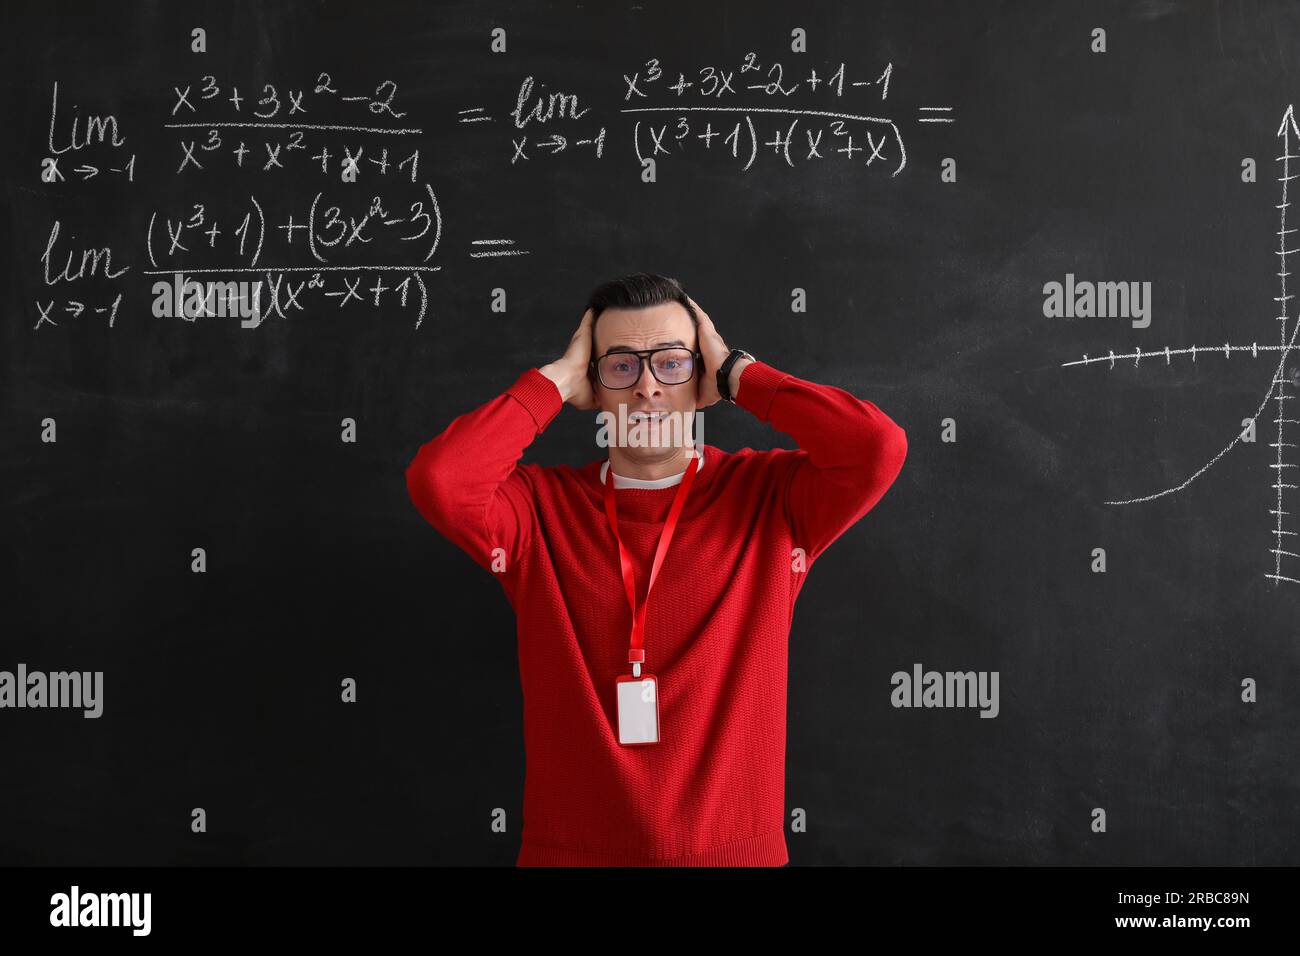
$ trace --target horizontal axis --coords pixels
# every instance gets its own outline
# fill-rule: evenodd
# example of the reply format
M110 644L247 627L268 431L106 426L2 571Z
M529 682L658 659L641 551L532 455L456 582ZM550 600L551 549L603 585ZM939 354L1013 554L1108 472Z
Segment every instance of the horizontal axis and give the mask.
M1232 345L1225 343L1221 346L1193 346L1185 348L1144 351L1140 349L1134 352L1117 354L1110 350L1107 355L1090 357L1085 353L1082 360L1063 363L1061 367L1107 362L1113 367L1116 360L1132 358L1137 365L1143 358L1164 357L1168 365L1173 355L1190 354L1194 362L1198 353L1223 353L1226 359L1232 351L1249 352L1253 358L1261 352L1286 350L1291 347L1279 344L1263 345L1253 342L1249 345Z

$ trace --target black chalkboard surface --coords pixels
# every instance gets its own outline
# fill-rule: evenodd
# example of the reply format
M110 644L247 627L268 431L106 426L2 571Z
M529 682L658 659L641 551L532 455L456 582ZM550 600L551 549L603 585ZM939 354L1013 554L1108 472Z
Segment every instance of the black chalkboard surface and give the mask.
M525 766L513 614L497 583L419 518L402 472L423 441L563 351L590 289L609 277L644 270L678 277L727 338L782 370L874 401L908 431L908 463L882 503L831 547L805 585L790 634L787 800L791 859L798 864L1293 864L1300 861L1296 610L1300 592L1300 368L1294 351L1300 137L1295 125L1300 8L1285 2L734 4L255 3L5 4L4 41L0 533L5 602L0 671L102 673L99 717L72 709L0 707L0 863L513 864ZM896 673L996 675L997 708L897 706ZM265 283L257 317L176 315L168 285L180 271L195 281ZM524 460L575 465L595 459L588 418L566 408ZM707 440L728 449L792 446L740 408L718 407ZM712 140L691 106L721 104Z

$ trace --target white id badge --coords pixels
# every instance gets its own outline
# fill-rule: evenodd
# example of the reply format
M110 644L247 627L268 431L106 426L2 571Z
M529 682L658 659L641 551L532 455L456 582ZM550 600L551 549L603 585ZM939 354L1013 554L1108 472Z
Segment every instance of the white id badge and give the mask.
M657 681L654 675L644 673L639 677L624 675L617 678L617 701L619 742L624 745L635 745L656 743L660 740L659 727Z

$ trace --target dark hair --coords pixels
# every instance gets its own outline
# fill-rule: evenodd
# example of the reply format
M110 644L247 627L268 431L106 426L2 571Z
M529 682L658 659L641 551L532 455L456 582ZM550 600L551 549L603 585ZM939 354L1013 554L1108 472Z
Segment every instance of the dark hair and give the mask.
M674 278L648 273L635 273L604 282L592 292L587 305L592 311L592 344L594 358L595 328L601 312L608 308L636 309L648 307L668 302L679 302L687 312L694 326L698 328L698 317L680 283Z

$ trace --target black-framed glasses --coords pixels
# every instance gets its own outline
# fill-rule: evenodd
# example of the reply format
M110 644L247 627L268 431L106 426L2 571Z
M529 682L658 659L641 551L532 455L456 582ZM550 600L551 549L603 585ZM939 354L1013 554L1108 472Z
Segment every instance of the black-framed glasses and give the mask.
M601 384L609 389L623 389L631 387L639 381L646 361L649 360L652 374L659 383L666 385L684 384L692 379L698 362L702 364L702 354L683 347L662 347L638 351L628 350L611 351L589 363L595 370Z

